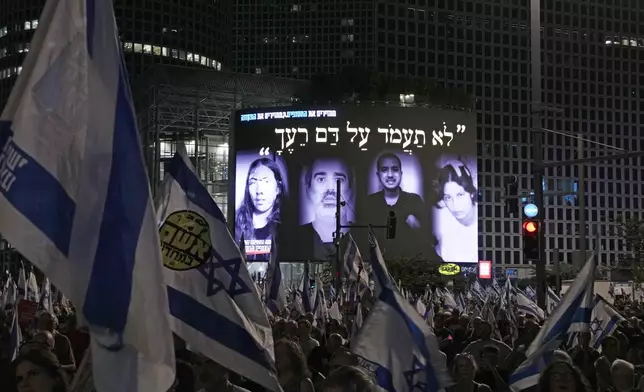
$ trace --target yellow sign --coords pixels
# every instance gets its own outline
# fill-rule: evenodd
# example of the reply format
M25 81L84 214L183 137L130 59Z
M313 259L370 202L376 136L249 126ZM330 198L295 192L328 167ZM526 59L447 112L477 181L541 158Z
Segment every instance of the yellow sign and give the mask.
M191 211L177 211L169 215L159 230L164 267L177 271L184 271L197 268L207 262L211 255L212 247L209 224L202 216Z
M460 268L459 266L455 264L450 263L448 264L444 264L439 267L438 270L440 274L450 276L460 273Z

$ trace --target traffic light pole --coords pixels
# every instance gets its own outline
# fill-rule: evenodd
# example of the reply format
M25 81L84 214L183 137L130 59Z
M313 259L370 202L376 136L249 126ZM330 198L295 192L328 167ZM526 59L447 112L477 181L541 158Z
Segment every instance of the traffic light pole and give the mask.
M545 259L545 248L544 223L545 212L543 206L544 197L543 192L543 186L544 172L542 150L543 137L542 124L542 105L541 42L540 4L540 0L531 0L531 53L532 85L532 96L531 119L533 146L533 182L535 202L539 209L536 217L539 222L539 260L534 260L536 269L537 289L537 305L543 309L546 309L546 282Z

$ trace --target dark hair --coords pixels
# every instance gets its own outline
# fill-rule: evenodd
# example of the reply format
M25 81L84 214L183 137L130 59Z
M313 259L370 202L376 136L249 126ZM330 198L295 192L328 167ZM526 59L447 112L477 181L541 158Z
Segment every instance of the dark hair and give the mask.
M268 158L259 158L251 163L247 174L243 200L239 208L236 213L235 222L235 237L238 242L243 234L245 240L254 239L253 217L254 207L252 202L248 184L251 173L260 166L265 166L273 172L278 188L278 193L272 207L272 211L268 219L269 224L278 224L280 221L280 215L281 205L286 191L281 171L278 165L272 160Z
M378 157L377 162L377 166L376 168L378 172L380 169L382 160L389 158L392 159L396 160L398 163L399 167L402 167L402 163L400 159L397 155L393 153L387 152L388 153L384 153Z
M283 345L287 346L288 350L287 349L290 364L294 373L297 377L301 379L308 378L310 375L308 368L306 359L299 344L293 341L286 339L281 339L275 343L275 346Z
M375 392L379 390L371 377L361 369L353 366L341 366L330 373L328 377L324 382L322 386L322 391L329 389L339 390L343 392Z
M43 370L49 376L55 380L55 383L52 392L69 392L66 375L55 355L51 352L44 350L35 350L19 356L11 363L11 374L13 378L13 383L17 386L18 381L16 375L17 367L23 362L30 362Z
M579 370L572 364L566 361L560 360L556 360L551 362L542 373L538 385L538 390L541 392L550 392L550 379L553 368L558 365L563 365L568 368L571 372L575 382L577 388L576 389L577 392L590 392L594 390L589 383Z
M437 182L437 203L444 199L444 185L449 182L454 182L462 187L467 192L471 195L472 203L474 203L476 197L477 191L472 174L465 164L461 162L453 162L441 168L439 171Z

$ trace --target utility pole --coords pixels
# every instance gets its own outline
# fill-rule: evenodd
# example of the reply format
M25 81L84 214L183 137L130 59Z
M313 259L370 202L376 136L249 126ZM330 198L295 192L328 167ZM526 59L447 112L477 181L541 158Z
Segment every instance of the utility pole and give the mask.
M539 259L535 260L537 287L537 305L543 309L546 309L546 287L544 217L545 217L543 187L544 172L542 150L543 137L542 124L542 104L541 100L542 92L541 49L540 0L531 0L531 55L532 83L531 130L533 146L533 182L535 203L539 210L537 217L540 227L539 234Z
M579 230L579 249L581 256L581 261L585 264L587 260L587 232L586 211L585 188L585 164L582 160L577 166L578 170L578 210L580 215L579 220L580 227ZM584 142L580 135L578 139L578 159L583 160L585 156L584 147ZM599 263L598 259L595 263Z
M335 240L334 238L335 246L336 256L334 264L334 268L332 268L334 275L334 282L336 295L340 295L341 290L342 286L342 271L343 271L340 251L341 235L342 237L341 229L342 231L341 214L342 203L341 194L341 181L339 178L336 183L336 221Z

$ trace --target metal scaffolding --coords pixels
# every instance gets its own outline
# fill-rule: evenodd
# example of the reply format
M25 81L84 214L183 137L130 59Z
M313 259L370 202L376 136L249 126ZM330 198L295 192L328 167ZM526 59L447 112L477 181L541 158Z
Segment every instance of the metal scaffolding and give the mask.
M228 137L231 127L231 115L234 110L250 107L265 107L289 105L293 103L292 98L309 86L308 81L224 72L213 70L163 65L156 65L142 76L133 87L137 115L150 181L154 193L164 174L164 162L173 156L178 141L184 142L197 170L218 203L227 204L228 156Z

